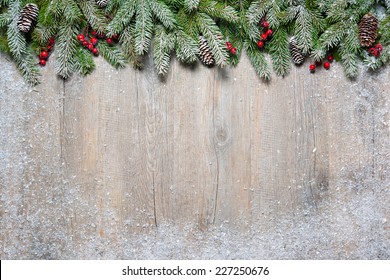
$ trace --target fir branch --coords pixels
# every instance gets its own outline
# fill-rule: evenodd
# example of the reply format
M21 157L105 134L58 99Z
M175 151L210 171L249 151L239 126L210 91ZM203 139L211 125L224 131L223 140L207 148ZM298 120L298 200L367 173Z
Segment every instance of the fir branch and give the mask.
M269 50L271 55L273 67L274 71L279 75L284 76L288 74L290 70L291 66L290 57L290 53L288 45L288 36L285 28L279 28L274 32L273 37L270 42Z
M269 23L270 27L276 30L279 26L280 25L279 16L281 12L281 3L277 0L268 0L269 2L269 9L267 12L267 20Z
M78 47L78 43L77 38L78 30L74 27L67 23L63 23L59 28L59 32L57 41L56 46L57 54L56 73L62 77L62 78L66 79L71 76L71 74L75 71L76 67L77 69L75 60Z
M169 29L173 29L176 25L176 21L173 13L166 4L157 0L149 0L148 5L149 3L150 9L155 17L163 24L165 28Z
M38 24L34 30L33 29L32 37L33 41L37 42L39 45L43 45L47 44L50 38L55 36L58 30L56 25L46 26L44 26L39 23Z
M67 24L77 24L80 20L81 17L82 19L82 13L75 1L71 0L60 0L61 2L58 7L60 13L58 16L59 18L64 19L69 23ZM62 14L63 11L63 16Z
M106 28L107 22L102 10L98 8L95 2L90 0L82 0L84 1L79 1L79 6L85 17L93 29L99 33L104 33Z
M123 30L129 24L135 13L136 9L136 2L131 0L128 0L122 4L112 21L108 24L107 29L107 36L111 36L115 34L120 34Z
M110 46L105 42L100 42L98 48L100 53L110 64L116 68L122 68L126 66L127 62L127 60L125 56L119 48L115 46Z
M184 32L190 35L193 39L198 40L199 32L200 32L198 26L197 21L197 17L195 16L190 16L186 13L184 9L183 9L179 11L177 15L177 19L178 25L182 28Z
M15 1L11 3L10 8L10 15L12 15L12 18L7 30L8 44L12 54L16 61L20 61L24 59L23 58L27 53L27 43L25 38L19 31L18 26L17 28L17 23L19 19L20 1Z
M357 24L353 25L350 25L350 28L346 35L345 39L344 39L342 44L340 44L340 50L341 60L343 64L345 72L347 77L352 78L357 77L359 73L358 68L358 51L360 48L360 44L358 38L358 28Z
M185 11L188 13L195 11L198 7L200 1L198 0L184 0L184 3L183 3Z
M222 67L226 66L226 63L228 59L228 55L224 41L221 39L222 35L218 27L212 19L208 15L203 13L199 13L197 18L198 26L200 31L209 43L211 50L216 62L216 64Z
M265 56L263 52L258 51L257 45L254 42L250 41L245 42L246 50L249 59L259 77L265 80L270 80L271 78L271 71L269 66L266 60Z
M3 28L7 26L11 21L11 17L9 13L8 12L4 12L6 13L0 14L0 28Z
M18 69L21 74L29 84L33 86L39 84L39 71L38 66L31 52L29 52L26 39L19 31L17 24L19 19L20 1L17 0L10 3L10 14L12 17L10 24L8 26L7 33L8 45L11 53L16 63Z
M246 16L248 21L247 28L248 35L251 40L255 42L260 38L260 34L258 25L261 20L269 9L270 8L269 1L269 0L266 1L258 0L252 3L249 7L247 11Z
M387 46L383 47L383 50L379 56L380 57L369 56L367 52L364 57L364 62L367 67L372 70L377 70L385 65L390 62L390 46Z
M168 72L169 68L170 60L170 55L175 46L175 36L172 34L167 32L163 26L159 25L156 28L154 44L153 53L153 57L156 70L159 75L164 75Z
M134 31L135 37L134 35L135 44L134 42L136 53L139 55L143 55L148 51L152 37L153 33L153 25L152 12L146 0L138 0L137 4L137 8L136 21Z
M48 16L50 14L57 18L57 19L61 18L64 14L65 6L63 0L51 0L47 8L46 12L46 16Z
M316 61L320 61L325 57L326 53L329 49L337 46L341 41L345 35L347 30L348 30L348 24L345 22L339 22L332 25L319 37L317 46L311 55Z
M300 6L297 16L295 26L295 35L297 42L298 47L301 49L304 54L308 53L312 47L313 45L312 37L314 32L314 29L311 20L311 16L308 12L304 7Z
M90 51L87 50L87 49L79 47L76 54L75 66L75 70L82 75L86 75L92 73L94 69L95 71L96 66L94 62L93 56Z
M108 13L112 13L112 12L120 7L120 5L122 5L124 1L122 0L111 0L109 1L108 2L106 8L105 6L105 11Z
M236 66L238 63L240 59L246 38L245 28L242 28L242 25L235 25L229 24L225 22L221 22L223 23L220 23L219 27L225 39L231 43L237 49L237 53L234 55L230 55L229 57L228 64L231 65Z
M219 18L231 23L236 23L239 21L239 17L237 11L232 7L215 1L209 0L205 0L200 2L198 9L201 12L208 14L210 17L215 18Z
M122 33L120 37L120 41L119 42L122 48L122 52L127 60L129 60L136 68L140 68L141 67L141 63L135 51L134 42L134 38L133 31L134 29L132 25L129 25Z
M175 45L176 53L178 60L184 63L193 63L197 61L197 55L199 54L198 43L183 31L179 30L175 32L176 41Z

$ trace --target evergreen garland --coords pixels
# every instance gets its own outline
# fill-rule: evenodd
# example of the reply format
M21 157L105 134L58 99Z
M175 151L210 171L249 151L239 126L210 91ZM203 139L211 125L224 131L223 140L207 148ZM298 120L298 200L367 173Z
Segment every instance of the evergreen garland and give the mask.
M39 68L37 56L44 48L50 38L55 38L56 73L65 79L75 72L85 75L91 73L95 68L93 55L83 47L77 39L78 35L92 30L109 38L119 36L115 44L101 42L97 47L101 56L115 67L125 67L129 62L136 67L142 67L142 59L151 51L157 73L163 75L168 72L172 54L183 63L195 63L200 59L199 38L203 37L207 42L217 66L221 67L238 64L241 54L245 51L257 74L264 80L269 80L271 76L270 60L275 73L284 76L289 73L293 61L290 43L294 37L294 48L314 61L321 61L331 52L343 65L347 76L354 79L359 73L359 61L363 62L369 69L375 70L388 65L390 58L390 0L193 0L111 0L107 1L85 0L0 0L0 52L10 55L13 59L24 78L32 85L39 83ZM370 12L378 18L377 37L374 44L381 44L381 54L373 56L365 45L361 45L362 28L361 19ZM28 4L36 4L39 8L39 14L36 23L28 33L21 33L18 27L21 11ZM261 38L262 28L260 24L266 20L273 35L264 47L259 48L257 44ZM227 46L227 42L232 43L236 49L233 54Z

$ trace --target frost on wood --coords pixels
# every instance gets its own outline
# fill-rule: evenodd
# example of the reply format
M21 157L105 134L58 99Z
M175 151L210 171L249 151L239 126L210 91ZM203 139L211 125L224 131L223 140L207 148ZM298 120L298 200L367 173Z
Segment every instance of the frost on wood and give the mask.
M22 82L12 64L4 62L6 58L0 57L1 62L0 77L0 182L1 191L0 212L1 225L0 230L0 258L8 259L211 259L390 259L390 223L389 219L390 191L390 163L389 96L382 92L372 92L354 82L347 91L340 92L330 84L326 95L312 95L321 105L329 107L328 114L338 115L338 123L329 125L329 149L334 151L332 162L338 161L339 170L330 165L333 173L327 196L319 199L317 203L298 206L286 214L278 215L271 209L254 218L245 232L238 225L239 221L225 221L214 226L203 227L193 224L176 224L160 220L157 228L147 223L143 224L135 221L137 217L148 217L149 213L140 207L129 217L122 217L117 208L110 208L111 194L101 178L92 176L89 181L79 181L76 174L68 171L65 175L66 162L63 155L70 152L64 149L59 127L67 125L67 142L82 136L72 132L71 125L62 123L63 99L62 82L58 81L57 87L47 84L48 88L33 90ZM366 77L365 84L380 83L388 72ZM310 147L310 153L323 153L320 148ZM118 104L112 104L112 112L118 112ZM109 185L111 174L107 173L105 181ZM337 137L344 141L332 142L332 137ZM356 144L365 149L357 150ZM86 120L74 119L75 123ZM291 184L292 189L300 186ZM137 234L133 229L139 229Z

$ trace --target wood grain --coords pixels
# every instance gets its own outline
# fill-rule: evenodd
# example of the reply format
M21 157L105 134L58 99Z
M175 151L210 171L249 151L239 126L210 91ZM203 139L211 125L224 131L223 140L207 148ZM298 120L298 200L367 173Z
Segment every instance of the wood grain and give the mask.
M168 76L161 78L155 74L152 61L147 58L144 70L125 69L114 70L98 57L96 71L85 79L76 76L65 82L55 77L51 66L44 70L43 84L33 90L27 87L11 66L0 77L0 104L2 157L0 181L2 187L1 220L2 258L61 258L61 252L68 252L66 256L89 256L105 258L122 258L125 253L120 248L131 236L154 232L166 223L183 229L188 225L195 225L201 232L216 227L225 227L245 232L277 224L281 217L302 215L303 211L318 213L325 210L326 203L333 200L348 202L352 198L350 190L366 192L389 182L390 162L389 69L354 81L347 81L339 64L333 64L331 70L309 75L306 66L294 68L286 78L274 77L270 83L259 80L245 55L235 69L209 69L202 66L186 67L173 60ZM10 72L15 86L7 85ZM357 244L350 242L350 251L357 250ZM0 57L1 63L8 63L4 57ZM360 225L351 223L358 230Z

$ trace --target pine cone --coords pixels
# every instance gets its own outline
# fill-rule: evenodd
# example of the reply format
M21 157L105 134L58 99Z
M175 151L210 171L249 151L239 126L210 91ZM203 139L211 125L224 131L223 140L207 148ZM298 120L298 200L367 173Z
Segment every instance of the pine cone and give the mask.
M38 17L39 11L39 9L37 5L33 3L29 3L22 9L18 22L18 27L20 31L25 33L29 32L33 24L34 24Z
M199 54L201 62L207 66L214 66L215 62L215 60L210 47L207 41L203 36L199 36L199 49L200 53Z
M372 45L375 41L377 37L378 33L378 20L373 14L369 13L365 15L364 15L359 24L359 38L360 42L363 47L368 47Z
M107 5L108 1L109 0L95 0L96 4L100 7L105 7Z
M303 63L305 58L297 44L295 38L291 38L290 43L289 41L289 46L292 59L295 64L299 65Z

